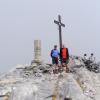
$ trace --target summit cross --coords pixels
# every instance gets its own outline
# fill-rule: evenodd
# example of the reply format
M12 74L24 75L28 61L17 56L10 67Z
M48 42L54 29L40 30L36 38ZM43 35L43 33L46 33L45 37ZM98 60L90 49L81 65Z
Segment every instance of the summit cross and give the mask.
M58 15L58 21L54 20L54 23L58 25L59 29L59 40L60 48L62 48L62 27L65 27L65 23L64 25L61 21L61 17L62 16Z

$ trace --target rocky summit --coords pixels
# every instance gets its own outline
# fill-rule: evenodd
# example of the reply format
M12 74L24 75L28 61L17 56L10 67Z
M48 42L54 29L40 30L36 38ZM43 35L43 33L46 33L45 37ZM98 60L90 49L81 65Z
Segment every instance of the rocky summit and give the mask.
M92 64L95 66L91 67L87 66L86 65L82 59L82 57L78 57L78 59L77 60L75 56L71 56L68 65L70 72L67 73L65 72L64 71L56 74L53 74L52 71L53 66L50 64L38 64L40 65L35 64L35 63L30 66L26 65L19 65L14 68L8 72L0 75L0 100L100 100L100 63L96 63Z

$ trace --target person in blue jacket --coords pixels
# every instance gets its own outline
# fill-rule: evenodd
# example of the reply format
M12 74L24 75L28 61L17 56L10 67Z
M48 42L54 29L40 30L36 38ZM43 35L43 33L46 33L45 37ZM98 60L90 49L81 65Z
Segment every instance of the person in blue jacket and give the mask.
M57 45L54 45L54 49L52 50L51 51L52 64L58 65L58 61L59 55L60 54L58 50L57 49Z

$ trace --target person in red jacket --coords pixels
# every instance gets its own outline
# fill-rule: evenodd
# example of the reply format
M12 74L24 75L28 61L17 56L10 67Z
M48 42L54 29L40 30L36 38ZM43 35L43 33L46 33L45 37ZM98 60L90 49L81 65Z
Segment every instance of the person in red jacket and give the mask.
M68 72L68 67L67 66L69 59L69 55L68 48L66 48L63 44L63 46L60 50L60 57L62 66L65 66L66 68L66 72Z

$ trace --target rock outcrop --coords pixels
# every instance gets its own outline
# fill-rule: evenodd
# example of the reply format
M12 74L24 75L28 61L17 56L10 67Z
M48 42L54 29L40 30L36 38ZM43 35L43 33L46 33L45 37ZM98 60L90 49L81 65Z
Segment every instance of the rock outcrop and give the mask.
M70 73L66 73L64 72L56 74L51 73L52 69L52 67L50 64L46 64L38 65L34 64L30 66L27 65L23 66L18 66L8 72L8 73L1 75L0 80L0 95L4 95L4 98L8 92L9 96L9 100L64 100L64 98L70 98L73 100L99 100L100 96L100 72L96 73L93 71L88 70L81 58L80 56L79 59L75 59L75 57L70 57L70 60L68 66L70 70Z

